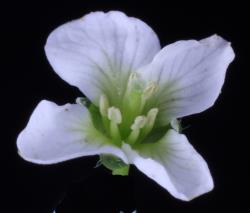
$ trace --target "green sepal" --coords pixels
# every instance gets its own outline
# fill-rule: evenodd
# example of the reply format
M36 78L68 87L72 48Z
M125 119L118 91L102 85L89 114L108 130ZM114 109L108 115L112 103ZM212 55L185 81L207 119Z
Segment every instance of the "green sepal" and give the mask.
M129 172L129 165L125 163L119 158L112 155L104 154L102 155L100 155L100 160L101 164L107 168L107 169L111 170L113 175L116 175L127 176Z
M129 172L129 165L127 165L121 168L114 169L112 172L112 176L113 175L128 176Z

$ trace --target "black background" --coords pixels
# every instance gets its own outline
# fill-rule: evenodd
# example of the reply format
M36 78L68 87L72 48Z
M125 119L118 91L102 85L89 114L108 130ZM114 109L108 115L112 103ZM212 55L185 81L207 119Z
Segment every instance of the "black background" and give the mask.
M243 6L225 4L221 6L212 2L204 2L193 6L180 4L172 6L155 1L148 3L136 1L67 1L49 2L41 1L37 2L17 1L1 7L2 22L1 29L3 38L1 44L4 56L1 61L7 66L1 66L1 101L3 109L1 118L3 139L1 143L1 152L3 157L1 173L2 181L1 193L5 197L1 199L1 209L6 205L8 209L0 212L38 213L43 212L48 213L59 204L57 213L78 213L89 212L116 213L120 210L127 212L137 209L139 213L187 212L208 212L233 210L239 212L246 212L250 201L248 193L249 187L249 179L246 173L249 169L248 150L249 137L246 129L248 113L247 102L249 98L247 79L249 50L249 38L247 31L249 24L249 16ZM127 14L141 19L151 26L159 36L162 46L181 39L201 39L216 33L231 41L236 54L236 58L229 68L222 94L216 103L214 107L200 114L191 116L184 119L185 133L196 148L208 162L216 186L213 191L190 202L183 202L174 198L166 191L132 167L129 177L112 176L109 171L101 167L94 169L98 157L86 157L51 166L39 166L24 161L17 155L16 144L16 138L19 132L24 128L31 113L40 100L47 99L62 104L73 101L82 94L76 89L70 86L55 74L46 59L43 48L49 33L56 27L67 21L80 17L91 11L98 10L106 11L113 10L121 10Z

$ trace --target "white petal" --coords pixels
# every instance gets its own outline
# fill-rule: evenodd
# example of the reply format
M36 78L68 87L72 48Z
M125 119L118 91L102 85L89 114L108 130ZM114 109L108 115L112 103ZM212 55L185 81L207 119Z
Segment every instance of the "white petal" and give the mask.
M157 143L146 144L142 144L138 150L132 150L129 145L125 144L124 143L123 148L131 163L135 164L138 169L140 170L170 192L175 197L184 201L188 201L213 189L213 181L207 165L203 158L196 152L185 136L180 134L173 130L169 130L167 134Z
M51 164L83 156L93 155L105 153L114 155L121 158L126 163L127 159L121 150L107 143L110 142L94 129L88 110L83 106L76 104L67 104L63 106L59 106L54 103L47 101L41 101L34 111L26 127L19 135L17 141L17 145L20 156L26 160L34 163L43 164Z
M212 106L219 95L224 82L226 70L231 61L234 59L234 53L229 42L216 35L215 35L200 41L191 40L185 41L180 41L169 45L162 49L155 57L152 62L152 63L140 70L142 77L148 81L156 81L160 86L158 96L155 97L155 100L159 100L158 104L161 113L162 123L167 122L173 118L177 118L200 112Z
M138 19L127 17L123 12L112 11L107 13L99 12L90 13L82 18L62 25L52 32L48 38L45 48L47 57L57 74L71 85L76 86L94 103L98 103L100 94L104 93L109 96L122 94L124 90L129 73L133 70L152 61L153 57L160 49L158 38L151 28Z

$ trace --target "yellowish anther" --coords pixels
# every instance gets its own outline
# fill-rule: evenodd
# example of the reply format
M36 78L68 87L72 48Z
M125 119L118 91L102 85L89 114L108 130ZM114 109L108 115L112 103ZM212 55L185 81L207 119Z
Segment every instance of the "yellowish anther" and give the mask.
M157 91L158 89L158 85L154 82L150 82L146 87L143 92L141 98L140 112L142 112L147 100L151 98Z
M138 82L138 77L137 75L139 74L132 72L134 73L131 73L129 77L127 86L126 95L129 95L131 92L136 86Z
M150 82L146 87L143 92L143 96L146 100L148 99L157 92L158 88L158 85L154 82Z
M113 122L117 124L120 124L122 121L122 116L120 111L119 108L114 107L110 107L109 109L108 107L108 119Z
M133 84L134 82L135 84L135 80L136 81L138 77L137 78L137 73L131 73L128 80L128 86L132 86Z
M134 72L132 72L129 77L129 81L132 81L137 79L137 76L138 74Z
M107 117L108 110L109 106L109 102L107 96L103 94L103 95L100 96L100 103L99 101L100 111L101 115Z

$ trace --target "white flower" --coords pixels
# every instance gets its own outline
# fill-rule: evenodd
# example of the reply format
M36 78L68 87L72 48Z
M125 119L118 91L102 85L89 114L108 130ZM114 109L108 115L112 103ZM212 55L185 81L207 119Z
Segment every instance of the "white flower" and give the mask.
M46 100L41 101L34 111L26 127L18 136L17 143L19 154L28 161L41 164L52 164L78 157L90 155L100 155L102 164L113 170L113 174L125 175L128 171L128 164L133 164L140 170L170 192L174 197L187 201L209 191L213 188L213 181L207 165L203 158L199 155L189 143L185 135L179 133L179 126L176 119L192 114L201 112L212 106L220 93L225 77L226 69L234 57L234 53L229 43L217 35L198 41L193 40L179 41L160 49L159 41L152 29L139 19L127 17L124 13L113 11L108 13L98 12L90 13L82 18L62 25L51 33L45 47L47 58L57 74L70 84L79 88L92 103L85 107L79 98L76 104L68 104L61 106Z

